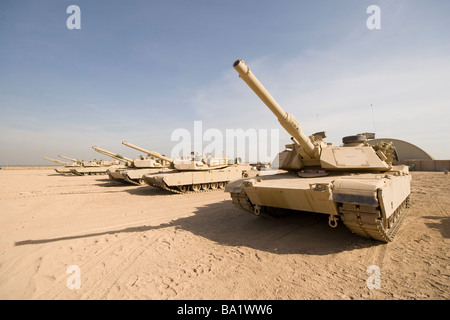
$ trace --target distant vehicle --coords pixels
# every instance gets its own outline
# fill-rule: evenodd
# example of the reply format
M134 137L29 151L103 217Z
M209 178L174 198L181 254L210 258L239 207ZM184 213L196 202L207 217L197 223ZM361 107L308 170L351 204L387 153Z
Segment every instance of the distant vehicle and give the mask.
M92 161L87 161L70 158L62 155L58 155L59 157L67 159L72 161L75 163L79 164L79 166L75 166L70 170L72 174L77 175L98 175L107 174L107 169L115 169L119 168L124 167L119 161L108 161L96 159Z
M116 154L100 148L93 146L93 149L100 153L104 154L113 158L117 160L125 163L125 168L112 169L108 169L107 173L110 179L117 182L126 183L137 185L141 185L145 183L143 176L146 174L153 173L170 170L169 168L169 164L159 159L155 159L152 157L144 157L142 156L136 159L132 159L121 156L123 155Z
M198 156L193 154L189 157L173 159L162 155L156 152L143 149L124 141L123 144L166 162L170 164L169 167L172 171L149 174L145 174L143 178L147 184L175 193L196 192L223 189L229 181L246 176L246 168L238 165L235 161L226 157Z
M43 158L46 160L59 164L63 165L63 167L61 168L55 168L55 171L60 174L67 175L71 175L73 174L71 170L73 167L77 167L82 166L78 163L73 161L71 162L66 162L44 156Z

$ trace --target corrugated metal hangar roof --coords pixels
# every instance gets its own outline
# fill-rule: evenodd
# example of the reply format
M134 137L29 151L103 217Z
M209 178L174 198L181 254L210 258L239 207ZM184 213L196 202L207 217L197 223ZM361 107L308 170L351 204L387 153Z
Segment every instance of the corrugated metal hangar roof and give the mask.
M368 141L369 144L373 145L380 142L392 142L397 152L398 158L399 156L399 161L408 160L418 160L416 159L425 160L434 160L434 158L426 152L420 148L415 145L405 141L397 139L387 138L379 138L373 139Z

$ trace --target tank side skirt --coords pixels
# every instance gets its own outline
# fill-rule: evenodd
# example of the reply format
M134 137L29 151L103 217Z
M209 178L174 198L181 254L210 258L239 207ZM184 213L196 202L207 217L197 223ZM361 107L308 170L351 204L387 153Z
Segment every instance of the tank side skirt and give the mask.
M409 195L405 200L394 212L387 220L382 219L382 212L380 211L380 207L375 208L366 206L361 206L353 204L340 204L339 210L341 214L341 218L344 224L354 233L360 236L371 238L384 242L389 242L393 240L399 229L406 215L407 209L409 206Z

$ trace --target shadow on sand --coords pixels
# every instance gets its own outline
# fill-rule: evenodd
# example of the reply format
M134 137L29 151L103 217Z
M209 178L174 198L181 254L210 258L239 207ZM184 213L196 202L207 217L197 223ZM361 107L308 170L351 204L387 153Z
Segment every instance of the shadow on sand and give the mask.
M328 226L328 215L305 212L284 215L278 218L264 218L255 216L235 208L230 199L219 202L197 208L194 215L176 219L170 222L161 224L157 226L149 226L145 225L94 233L45 239L28 240L16 242L15 246L40 244L84 238L125 233L139 233L172 228L184 230L222 245L231 246L242 246L279 254L296 254L325 255L384 244L379 242L354 235L341 223L334 230Z
M432 222L426 222L425 225L440 232L443 238L450 238L450 217L436 216L424 216L424 218L429 219L435 221L434 223Z

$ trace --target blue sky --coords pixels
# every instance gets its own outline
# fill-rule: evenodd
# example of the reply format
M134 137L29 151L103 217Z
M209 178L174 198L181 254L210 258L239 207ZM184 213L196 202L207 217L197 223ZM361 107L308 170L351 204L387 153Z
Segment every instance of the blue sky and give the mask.
M47 1L1 0L0 6L0 164L50 164L41 157L56 157L61 154L80 159L105 158L90 147L96 146L131 157L140 154L120 143L125 140L145 148L169 154L176 143L170 136L178 127L193 131L194 121L202 121L203 129L280 129L280 147L290 139L283 133L276 119L237 75L231 65L237 59L243 59L284 109L296 117L307 135L323 130L327 131L328 141L339 145L343 136L374 130L378 138L391 137L414 143L438 159L450 159L449 137L450 77L450 1L360 1L263 1L259 0L161 1ZM381 8L381 30L370 30L366 27L367 7L374 4ZM81 30L69 30L66 25L68 5L78 5L81 10Z

